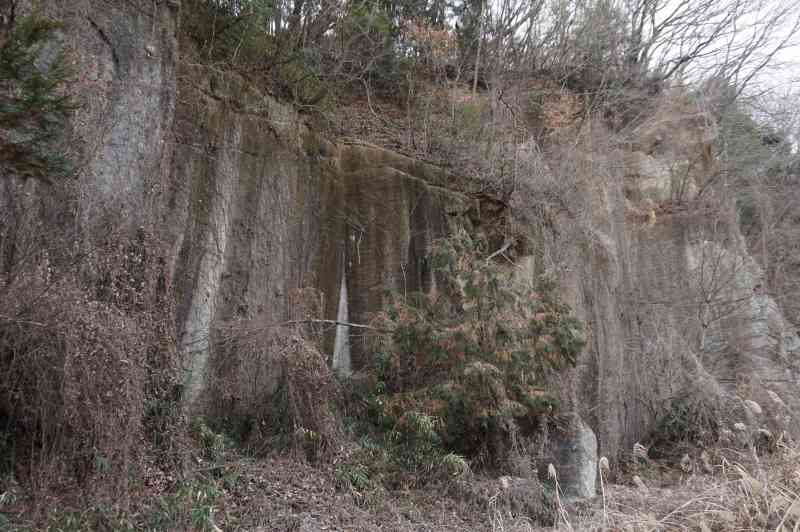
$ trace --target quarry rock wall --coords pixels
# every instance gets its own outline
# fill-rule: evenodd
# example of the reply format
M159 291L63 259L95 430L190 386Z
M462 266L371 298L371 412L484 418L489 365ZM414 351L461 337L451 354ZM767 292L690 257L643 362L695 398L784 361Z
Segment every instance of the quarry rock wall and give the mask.
M186 400L201 408L209 380L221 373L238 385L235 396L260 398L275 384L277 375L268 367L255 370L213 346L215 324L244 319L275 325L294 318L294 292L311 287L319 295L324 319L364 324L382 306L386 290L409 291L429 289L434 281L425 257L431 243L459 223L472 227L486 214L481 197L440 168L375 146L322 138L290 107L233 75L182 60L177 38L180 8L178 1L48 1L47 14L65 22L59 38L80 73L73 87L84 103L69 126L84 158L72 188L76 207L73 220L84 234L97 235L110 226L123 238L143 228L159 242L169 289L174 297L178 347L186 356ZM628 170L584 189L590 222L579 237L566 241L553 234L541 235L541 254L516 258L531 277L543 271L542 257L558 252L567 257L558 275L565 297L586 324L588 343L576 366L557 385L566 403L596 435L600 454L616 458L649 434L674 400L701 391L740 401L739 417L752 429L796 430L799 341L775 303L759 289L761 273L747 252L735 226L711 222L704 214L702 199L677 213L657 209L669 199L692 200L698 183L674 180L667 171L677 162L695 168L687 154L709 142L702 133L677 136L685 150L657 153L638 145L618 158L633 161ZM347 373L364 366L363 335L343 324L326 329L325 350L337 369ZM19 194L48 195L47 187L7 181L0 198L8 205ZM673 128L695 127L682 122L665 126L667 131L641 131L642 145ZM758 402L762 412L748 416L744 400ZM26 2L19 2L16 15L24 14Z

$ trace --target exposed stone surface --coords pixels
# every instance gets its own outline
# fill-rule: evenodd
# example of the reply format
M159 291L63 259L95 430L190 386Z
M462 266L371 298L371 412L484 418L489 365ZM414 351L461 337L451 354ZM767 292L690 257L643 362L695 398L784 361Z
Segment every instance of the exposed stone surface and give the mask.
M596 493L596 485L598 469L598 444L596 436L590 427L582 421L578 415L572 415L568 427L556 436L554 442L554 452L559 481L561 487L566 497L573 499L581 499L594 497Z
M183 346L190 354L188 390L191 403L199 397L209 376L240 382L239 398L254 398L270 393L278 376L267 368L251 368L252 361L230 362L232 354L218 354L228 360L213 376L208 374L213 348L209 340L215 322L252 318L263 324L278 324L292 318L292 292L310 286L322 293L325 318L345 322L366 323L371 312L381 309L387 289L414 291L430 286L431 276L424 258L432 240L446 233L445 205L460 198L405 171L431 175L437 169L376 147L332 144L316 137L289 108L256 91L234 76L224 76L209 69L181 65L182 99L178 108L172 198L177 259L176 272ZM363 364L361 342L351 340L349 326L331 327L326 342L338 371L347 373Z
M349 301L347 289L347 279L343 272L341 278L341 286L339 296L339 303L336 320L340 325L336 325L336 330L332 360L332 368L338 374L346 376L352 374L352 368L350 342L350 326L344 324L349 323Z
M748 254L736 228L706 219L702 205L693 205L674 213L660 214L652 220L626 218L624 175L606 182L603 193L589 189L593 232L579 235L586 242L556 238L546 246L553 250L569 249L566 267L559 273L569 301L587 326L588 346L574 374L561 385L562 394L597 432L602 455L615 456L647 437L657 419L668 411L672 398L696 393L733 399L742 385L751 391L747 395L762 405L767 403L766 387L772 388L785 398L796 397L791 391L798 383L796 338L772 300L758 290L763 275ZM800 430L796 421L781 420L781 429L796 433Z
M640 152L632 152L626 159L626 167L636 186L638 199L647 198L657 202L671 200L673 193L673 178L669 167L654 157Z
M247 87L241 80L197 67L181 65L181 98L176 117L176 147L169 204L174 206L170 213L174 242L175 282L178 298L178 317L184 350L191 351L188 386L189 399L193 402L199 397L208 376L211 331L214 324L225 320L257 319L267 326L291 319L290 301L295 289L316 285L318 258L321 254L323 220L329 213L322 206L327 190L315 160L298 156L299 123L293 128L287 124L285 109ZM218 376L242 383L241 398L269 392L277 376L251 367L252 361L241 361L240 366L226 364ZM334 294L336 270L324 279L328 293Z
M17 17L31 11L33 3L41 6L41 13L65 23L58 42L67 52L78 75L72 90L82 105L73 119L74 143L82 148L83 158L80 180L82 224L97 224L106 210L113 209L118 215L116 222L134 228L157 223L163 194L168 186L172 145L171 136L176 98L176 83L178 11L163 2L136 0L121 2L109 0L57 0L41 3L23 0L17 3Z
M263 398L277 380L273 368L214 350L212 330L217 323L244 318L272 325L293 318L293 292L311 286L323 295L324 318L363 323L382 305L385 290L411 291L428 288L434 283L425 256L432 240L447 233L450 224L496 215L497 208L463 183L461 192L451 191L452 177L440 168L373 146L320 139L289 106L255 90L239 78L180 60L176 34L179 22L178 3L146 0L56 0L43 3L46 13L65 22L60 43L70 50L80 76L73 87L86 104L74 117L75 142L85 157L74 194L80 225L89 234L111 225L129 233L143 227L164 245L165 285L174 292L181 347L188 353L187 396L192 403L202 399L212 376L233 379L237 400ZM706 152L714 131L707 116L667 108L636 132L633 172L618 171L581 189L588 224L579 235L568 230L573 220L562 220L564 229L539 233L537 253L518 259L519 278L528 281L554 264L565 264L557 273L567 300L586 324L588 344L575 369L562 379L560 392L566 409L580 413L562 444L565 478L577 497L594 494L597 452L613 458L647 437L673 398L699 387L711 394L743 395L765 407L771 423L796 434L800 429L792 413L800 410L798 359L800 340L773 300L759 290L762 274L748 254L736 227L708 222L703 203L669 214L656 213L655 205L668 199L690 199L711 164ZM340 370L358 369L365 362L362 341L348 326L330 327L325 346ZM2 205L18 194L15 210L36 204L31 198L48 195L38 184L3 184ZM652 216L647 220L625 218L630 205L648 199ZM609 168L623 168L624 155L608 153ZM20 1L20 14L32 3ZM675 172L687 178L676 184Z

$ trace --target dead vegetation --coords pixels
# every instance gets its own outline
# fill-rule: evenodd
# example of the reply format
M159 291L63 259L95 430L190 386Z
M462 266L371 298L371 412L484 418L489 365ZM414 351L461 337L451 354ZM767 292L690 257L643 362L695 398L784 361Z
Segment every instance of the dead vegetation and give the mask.
M501 532L555 531L688 531L695 532L740 530L792 532L800 527L800 451L782 441L770 454L756 455L751 449L713 448L693 450L685 461L669 462L648 459L646 448L634 449L617 470L601 469L604 479L596 499L573 502L560 498L555 509L547 503L557 485L551 481L544 486L534 481L509 477L494 479L473 475L442 484L392 491L369 491L342 482L340 465L347 459L347 450L333 453L330 460L311 463L286 455L256 459L240 452L229 441L206 428L194 432L193 465L180 477L149 474L145 485L136 486L130 512L122 513L101 504L71 507L55 498L49 499L53 506L40 521L31 521L32 514L20 514L14 522L18 530L270 530L441 531L467 530ZM20 489L7 487L2 498L3 512L10 516Z
M235 422L243 442L261 455L276 448L291 448L299 451L308 459L321 459L341 445L342 435L341 420L332 410L340 394L338 384L324 356L314 344L290 327L272 327L249 323L227 324L218 348L235 349L245 367L262 374L272 382L266 382L253 375L255 386L263 386L259 393L249 397L247 406L238 404L229 412L211 410L211 415L221 420L223 424ZM248 390L229 382L224 389L211 389L229 402L238 402L237 394L246 394ZM216 380L216 387L226 381Z
M627 531L692 531L765 530L785 532L800 530L800 449L782 441L773 453L760 456L751 449L711 448L705 451L698 450L679 464L647 461L631 456L627 466L614 483L606 483L598 499L592 503L576 505L570 508L558 529L579 531L600 530Z
M297 450L302 457L314 460L328 458L333 451L341 446L343 434L340 417L334 410L341 397L339 386L320 348L323 332L318 321L321 301L320 294L312 289L298 289L291 294L292 319L277 323L269 323L256 319L244 319L219 323L213 335L213 349L217 355L208 386L207 403L204 407L209 417L258 455L263 455L277 448Z
M117 309L89 298L72 279L64 279L48 283L41 279L22 277L2 290L5 315L0 318L0 353L3 369L0 385L1 409L5 423L3 429L7 464L43 490L51 480L64 476L72 477L96 495L108 490L127 492L127 471L136 460L141 440L145 378L146 342L138 323ZM36 271L31 277L44 274Z
M165 468L180 466L183 459L184 424L173 330L167 319L169 311L156 242L142 232L132 237L95 241L90 253L64 236L72 234L68 226L56 234L41 233L40 220L30 214L18 221L11 212L3 236L14 242L4 274L0 278L0 298L4 302L0 318L0 408L2 443L2 488L5 505L23 504L30 516L42 518L55 494L68 495L70 499L122 509L129 508L140 474L151 462ZM39 216L54 215L43 207Z

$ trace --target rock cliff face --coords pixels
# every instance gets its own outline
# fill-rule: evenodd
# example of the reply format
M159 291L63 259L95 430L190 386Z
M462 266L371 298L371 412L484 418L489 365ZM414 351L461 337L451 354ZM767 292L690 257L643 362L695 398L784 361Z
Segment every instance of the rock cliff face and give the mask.
M429 287L433 281L425 258L430 243L455 223L480 224L487 214L480 195L453 188L454 178L436 167L376 147L320 138L292 109L233 76L181 60L176 35L181 11L177 0L61 1L46 2L47 14L65 22L60 45L69 50L80 75L73 88L86 104L70 124L84 159L76 184L76 222L86 234L98 234L104 223L129 236L143 227L160 242L167 283L175 297L179 347L187 354L187 400L201 408L207 381L221 370L238 383L238 396L262 396L277 379L269 368L238 367L212 346L214 324L245 317L273 325L294 318L294 291L312 286L321 295L325 319L363 323L381 306L385 289L412 291ZM532 274L547 269L545 256L559 252L567 257L560 279L568 300L587 324L589 343L576 369L563 380L560 394L597 435L600 454L615 457L646 436L674 400L699 391L738 397L741 418L753 431L761 427L799 430L790 412L798 412L798 338L773 301L759 290L761 272L749 256L735 227L711 223L704 215L702 197L690 208L668 213L656 207L669 198L692 199L697 179L677 181L668 169L681 162L691 167L689 155L709 141L701 135L676 135L696 126L661 121L660 131L641 131L642 146L617 156L628 170L583 190L589 223L579 239L564 241L557 228L539 235L542 251L536 256L516 258ZM329 329L326 338L331 362L345 373L363 364L364 352L356 333L343 325ZM674 151L657 155L644 145L660 135L673 136ZM754 415L742 401L757 401L764 410ZM6 187L4 202L24 189ZM15 15L20 16L30 6L19 0ZM46 196L45 186L34 192Z
M711 170L704 159L714 131L711 122L676 110L656 115L652 129L639 132L638 143L630 152L606 155L605 166L624 170L583 188L589 228L570 241L560 240L568 249L560 279L573 307L587 325L589 345L565 388L576 409L597 433L601 454L629 453L676 404L724 405L715 414L721 430L732 430L732 420L740 420L752 431L762 428L798 434L799 425L774 398L794 402L798 382L798 336L763 289L763 273L750 256L737 227L735 214L727 204L697 193ZM745 403L750 400L769 405L770 414L753 416ZM558 248L559 237L552 238L549 248ZM661 153L652 148L657 140Z
M178 105L172 194L168 202L174 206L175 273L183 347L191 352L188 396L192 403L201 396L209 366L210 334L214 322L250 318L265 324L278 324L292 319L292 293L310 287L321 293L326 319L364 323L381 304L385 289L419 291L431 283L424 256L432 240L446 233L446 205L460 200L459 196L433 184L442 171L376 147L338 144L316 137L289 108L247 86L242 81L204 69L179 66L181 100ZM338 326L326 335L332 363L345 373L362 364L363 351L346 326ZM245 378L248 368L240 368L245 371L237 381L252 389L238 391L243 395L263 393L273 385L275 376L263 371L263 382Z

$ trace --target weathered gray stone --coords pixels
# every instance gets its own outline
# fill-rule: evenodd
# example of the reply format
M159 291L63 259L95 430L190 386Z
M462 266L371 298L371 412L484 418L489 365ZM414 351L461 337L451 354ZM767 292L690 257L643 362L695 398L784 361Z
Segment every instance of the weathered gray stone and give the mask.
M338 311L336 320L340 323L337 327L336 332L332 362L332 367L338 374L346 376L352 374L352 369L350 349L350 327L341 323L348 323L349 321L349 307L346 277L343 272L342 276Z
M565 431L554 438L555 455L557 460L556 467L558 472L560 485L566 497L573 499L593 498L596 494L596 485L598 469L598 450L597 439L591 428L577 415L572 415Z
M672 176L669 167L655 157L639 152L632 152L626 163L626 171L635 184L641 198L646 198L658 202L667 201L672 198L673 190Z

